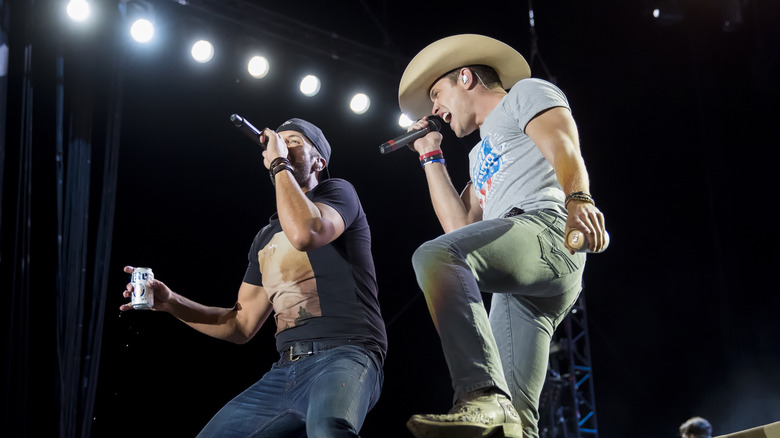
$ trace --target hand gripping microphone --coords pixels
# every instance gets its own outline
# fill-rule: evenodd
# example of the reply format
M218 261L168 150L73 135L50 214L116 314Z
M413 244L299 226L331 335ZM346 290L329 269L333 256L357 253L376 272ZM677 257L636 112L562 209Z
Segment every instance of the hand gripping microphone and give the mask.
M230 120L234 125L236 127L249 137L252 141L261 146L264 151L267 145L262 141L262 133L258 129L245 119L237 114L230 115Z
M382 154L386 154L401 148L414 141L425 136L430 132L435 131L440 131L443 121L439 116L432 115L427 118L428 125L424 128L407 132L395 138L384 143L380 147L380 151Z

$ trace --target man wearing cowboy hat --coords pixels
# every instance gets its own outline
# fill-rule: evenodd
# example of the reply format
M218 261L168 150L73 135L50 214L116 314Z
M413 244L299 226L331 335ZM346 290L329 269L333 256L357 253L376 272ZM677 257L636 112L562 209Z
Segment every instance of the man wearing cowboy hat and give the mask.
M198 437L242 437L285 438L293 436L326 437L357 437L368 411L377 403L383 382L383 363L387 346L385 327L379 306L368 222L354 187L346 180L328 177L331 146L319 128L306 120L292 118L275 130L265 129L262 134L268 143L262 157L275 187L277 211L255 237L248 254L248 265L233 308L200 305L173 291L156 278L150 286L154 299L154 310L170 313L197 331L222 340L242 344L252 339L273 312L279 360L259 380L225 405L202 429ZM133 288L129 284L122 295L129 298ZM218 293L220 281L208 284ZM123 304L119 310L131 310L133 305ZM135 268L126 265L125 272L131 274Z
M406 424L417 437L484 437L500 430L507 437L538 437L538 401L546 374L550 342L553 332L579 296L586 255L565 243L566 232L577 229L585 235L590 252L602 251L607 244L603 217L590 195L588 175L580 151L576 126L566 96L552 83L530 77L530 66L518 52L502 42L480 35L466 34L444 38L424 48L407 66L398 88L401 111L419 121L409 129L424 129L428 113L441 117L459 138L478 130L481 139L468 154L471 180L460 196L451 183L440 146L443 136L435 130L410 145L420 156L435 211L446 234L423 244L413 255L414 270L440 337L452 380L455 404L447 415L413 415ZM480 293L492 293L489 318Z

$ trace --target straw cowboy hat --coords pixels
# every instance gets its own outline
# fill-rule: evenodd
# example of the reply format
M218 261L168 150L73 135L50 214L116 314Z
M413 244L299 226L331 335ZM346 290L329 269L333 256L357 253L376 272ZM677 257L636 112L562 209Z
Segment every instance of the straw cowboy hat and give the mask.
M510 89L517 81L530 77L530 67L522 55L506 44L490 37L474 34L462 34L441 39L427 46L416 55L407 66L399 84L399 104L402 112L411 118L418 119L431 113L432 104L428 94L431 86L445 74L457 68L472 65L485 65L493 68L497 73L505 89Z

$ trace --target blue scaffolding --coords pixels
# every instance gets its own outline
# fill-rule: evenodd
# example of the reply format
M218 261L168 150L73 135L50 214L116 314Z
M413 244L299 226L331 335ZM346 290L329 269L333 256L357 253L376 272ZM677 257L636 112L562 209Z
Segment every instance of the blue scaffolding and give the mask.
M551 346L547 378L540 399L540 417L539 428L540 438L598 438L593 377L584 297L582 293L574 306L554 335Z

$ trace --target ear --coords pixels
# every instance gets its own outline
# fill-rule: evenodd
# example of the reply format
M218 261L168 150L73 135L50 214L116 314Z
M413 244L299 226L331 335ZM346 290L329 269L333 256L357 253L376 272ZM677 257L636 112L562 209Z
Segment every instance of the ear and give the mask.
M326 164L326 163L323 157L320 157L315 161L314 166L314 170L320 172L325 168Z
M470 69L466 68L461 68L459 75L459 81L461 85L468 89L472 87L473 83L473 73Z

